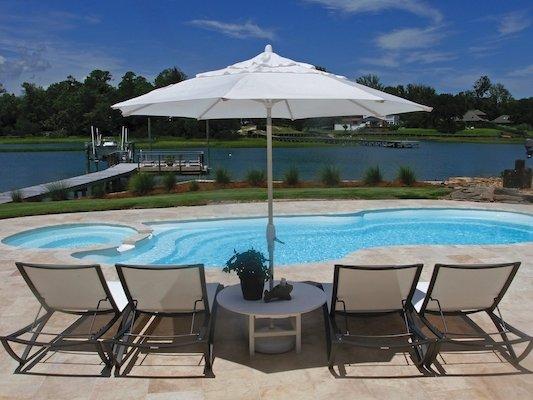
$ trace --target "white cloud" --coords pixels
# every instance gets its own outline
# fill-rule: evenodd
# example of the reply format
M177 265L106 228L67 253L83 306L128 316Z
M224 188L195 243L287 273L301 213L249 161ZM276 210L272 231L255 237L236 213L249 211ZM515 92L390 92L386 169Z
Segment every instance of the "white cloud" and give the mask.
M516 77L523 77L533 75L533 64L531 64L527 66L519 69L514 70L508 73L509 76Z
M381 34L376 38L376 42L379 47L383 49L390 50L424 48L434 45L442 39L443 35L436 27L429 27L427 28L410 28L398 29L388 33Z
M526 12L517 11L508 13L498 18L498 31L500 35L504 36L513 34L521 31L527 28L531 25L531 20Z
M255 38L267 39L274 40L275 34L272 29L263 28L250 21L241 24L237 23L229 23L220 21L203 19L189 21L190 24L200 28L215 31L233 37L243 39L252 37Z
M369 65L372 65L390 68L397 67L401 64L398 61L397 55L381 55L383 56L371 57L365 57L361 59L362 62Z
M427 51L428 52L421 51L416 52L412 52L407 55L405 60L410 63L417 63L430 64L438 62L444 62L452 60L458 58L455 54L449 52L445 52Z
M50 68L51 66L50 62L43 57L43 50L33 50L26 48L22 48L16 56L8 58L0 56L0 78L5 79L18 78L25 74L32 76L36 73L44 71Z
M431 64L445 62L458 58L455 54L447 52L423 51L412 51L405 53L398 51L374 57L366 57L361 59L360 61L368 65L372 65L387 68L395 68L409 64Z
M111 71L115 75L124 70L121 60L110 54L110 46L102 47L71 40L63 31L83 27L71 25L71 21L83 21L83 24L99 23L91 17L86 17L64 16L62 22L56 23L49 21L40 26L35 24L43 18L37 14L27 14L27 24L19 14L2 14L0 18L0 80L6 89L16 93L20 92L20 85L25 81L33 82L39 85L46 86L51 83L65 79L68 75L72 75L79 79L83 79L93 69L98 68ZM53 15L58 17L61 13ZM59 30L62 34L58 35Z
M373 12L377 12L385 10L393 9L406 11L416 15L430 19L437 23L442 21L443 17L441 12L423 0L338 0L303 0L310 3L319 4L329 9L339 11L350 13Z

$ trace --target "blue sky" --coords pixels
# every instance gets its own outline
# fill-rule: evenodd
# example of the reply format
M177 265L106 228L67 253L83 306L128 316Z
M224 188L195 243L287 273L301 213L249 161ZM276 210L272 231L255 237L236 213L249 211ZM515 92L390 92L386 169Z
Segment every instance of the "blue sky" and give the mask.
M202 1L166 1L162 0L142 1L53 1L0 0L0 80L9 91L20 92L20 83L30 81L45 86L70 74L81 80L94 68L111 70L116 84L124 72L131 70L152 80L163 68L176 65L189 75L222 67L252 57L263 50L265 44L272 43L275 51L283 56L325 67L329 70L352 79L366 73L377 73L385 84L423 83L434 86L440 91L452 93L469 88L480 75L487 74L495 82L502 82L517 98L533 96L533 3L529 0L451 0L435 1L413 0L340 0Z

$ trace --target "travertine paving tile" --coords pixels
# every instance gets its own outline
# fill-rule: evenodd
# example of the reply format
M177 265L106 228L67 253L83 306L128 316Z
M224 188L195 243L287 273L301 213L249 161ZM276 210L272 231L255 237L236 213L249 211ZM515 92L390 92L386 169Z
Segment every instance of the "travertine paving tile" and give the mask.
M188 367L199 363L200 356L187 354L171 355L151 354L137 358L131 372L144 377L83 377L83 373L98 375L104 370L97 356L84 354L58 353L49 354L29 371L40 375L13 374L16 364L4 351L0 349L0 399L89 399L191 400L226 399L236 400L307 399L462 399L533 399L533 354L521 362L521 371L493 352L444 352L440 358L441 366L449 376L424 376L403 353L391 354L351 349L338 358L347 362L336 373L342 372L340 377L333 376L327 368L322 312L315 311L303 316L302 354L291 352L275 356L258 354L252 359L248 356L246 322L244 317L219 309L215 346L214 378L190 378L188 373L201 374L203 366ZM382 264L424 262L423 280L428 280L435 262L472 263L521 260L523 264L501 305L504 318L524 331L533 335L533 243L500 246L404 246L361 250L339 260L322 263L277 267L276 276L296 280L331 281L334 263ZM266 215L266 204L252 203L164 209L113 211L19 218L0 222L0 239L16 232L47 225L77 222L103 222L130 225L139 230L146 229L141 223L146 221ZM45 251L17 249L0 243L0 335L9 333L33 321L38 305L14 266L16 260L55 263L80 263L64 250ZM533 214L533 206L522 205L416 200L390 201L290 201L276 202L275 211L278 215L353 212L365 209L408 207L447 207L497 209ZM210 268L206 273L208 282L238 283L236 277ZM115 269L104 265L104 273L109 280L117 280ZM54 324L59 327L68 320L59 318ZM491 328L485 321L482 325Z

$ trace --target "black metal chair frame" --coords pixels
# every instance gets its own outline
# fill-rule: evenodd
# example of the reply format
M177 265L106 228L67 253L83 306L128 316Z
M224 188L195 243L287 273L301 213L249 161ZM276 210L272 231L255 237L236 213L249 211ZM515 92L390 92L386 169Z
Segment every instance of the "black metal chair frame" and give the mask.
M432 354L435 340L424 335L417 322L423 322L418 319L411 302L422 270L423 264L414 264L412 265L388 266L361 266L335 265L331 309L329 311L326 303L323 308L326 325L326 333L328 360L328 365L331 370L334 365L337 348L343 345L349 345L357 347L371 348L379 350L413 350L416 357L415 363L419 368L426 364L428 354ZM337 299L337 291L340 269L371 270L376 271L406 269L407 268L417 268L409 294L402 302L402 308L397 310L378 312L352 312L346 311L343 300ZM348 329L348 318L367 318L380 317L389 314L399 314L405 323L405 332L379 335L361 335L351 334ZM335 316L340 316L345 318L347 330L343 331L339 328L336 322ZM412 342L399 344L394 341L403 338ZM337 304L343 304L343 310L337 310ZM372 343L373 338L376 342Z
M99 265L81 265L77 266L67 265L33 264L17 262L16 265L20 273L30 289L39 302L40 306L33 322L25 327L9 335L0 337L2 343L8 354L18 362L20 369L30 361L47 351L68 350L73 347L87 344L94 348L107 367L112 367L111 357L106 354L101 338L119 319L121 314L111 294ZM55 309L47 304L46 299L42 297L25 270L26 267L54 270L61 269L67 269L72 270L94 268L99 278L107 297L99 300L94 311L76 311L60 309ZM61 333L47 332L43 331L46 324L56 312L81 316ZM92 333L96 315L113 314L111 320L96 332ZM88 318L93 318L88 333L71 333L84 322ZM9 343L16 343L26 345L22 355L18 355ZM99 310L102 302L108 302L112 309ZM41 335L51 337L51 341L41 341L37 340ZM32 347L41 347L39 350L30 355ZM25 334L32 334L30 339L20 338ZM42 310L46 312L40 316Z
M213 343L217 306L216 296L223 286L218 285L211 310L210 311L205 278L204 264L186 265L132 265L116 264L116 269L125 292L128 303L122 314L122 322L119 331L110 342L113 346L112 356L115 369L115 376L120 376L120 370L135 350L154 350L173 349L203 343L205 347L204 357L205 361L204 374L212 377L213 351ZM199 271L202 288L202 298L194 300L193 310L184 312L157 312L142 310L137 307L137 302L131 295L122 268L128 268L156 270L166 270L190 268L195 268ZM138 334L132 333L135 325L141 315L173 318L187 316L191 316L191 328L189 333L180 335L156 336L148 333ZM198 332L194 333L195 316L200 313L205 313L203 324ZM191 340L178 343L164 343L175 338L182 338ZM151 339L162 340L161 344L150 341L149 345L144 342ZM196 311L197 303L203 303L203 309Z
M517 363L527 356L533 347L533 338L507 323L502 317L499 305L515 276L521 264L519 261L512 263L459 265L436 264L428 289L427 293L420 310L418 316L438 338L437 345L433 348L434 354L430 356L430 361L429 365L435 362L443 344L451 344L459 346L486 349L496 349L511 362ZM488 269L506 267L513 267L504 285L489 308L461 311L446 311L442 310L439 299L433 297L432 292L437 280L440 268L469 269ZM446 316L461 316L471 325L475 325L468 315L485 312L498 331L490 333L482 332L480 327L475 323L478 333L474 334L455 332L449 332L446 322ZM426 314L440 316L444 328L443 332L428 320ZM530 343L519 357L513 349L513 344ZM437 304L439 311L426 310L431 301ZM508 334L513 334L519 338L510 340ZM497 342L492 336L499 336L503 339Z

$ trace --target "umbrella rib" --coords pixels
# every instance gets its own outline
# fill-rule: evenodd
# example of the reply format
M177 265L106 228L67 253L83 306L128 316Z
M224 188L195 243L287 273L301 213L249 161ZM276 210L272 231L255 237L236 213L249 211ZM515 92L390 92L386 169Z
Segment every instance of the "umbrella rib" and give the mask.
M291 120L294 120L294 117L291 109L287 99L284 100L285 103L290 116Z
M349 101L354 104L362 108L370 113L374 116L381 119L384 116L380 114L379 114L375 111L367 107L355 100L351 99Z
M208 112L220 102L222 98L217 98L214 103L209 106L206 110L197 117L197 120L201 120Z

